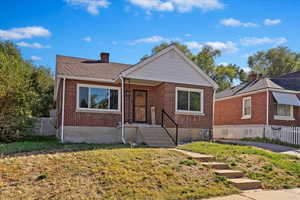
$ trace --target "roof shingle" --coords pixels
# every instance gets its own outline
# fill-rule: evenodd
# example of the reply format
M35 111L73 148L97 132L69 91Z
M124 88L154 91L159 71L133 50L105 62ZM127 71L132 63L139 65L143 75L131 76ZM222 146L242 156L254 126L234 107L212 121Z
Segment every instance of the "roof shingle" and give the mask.
M106 63L102 63L97 60L88 59L84 58L78 58L74 57L62 56L58 55L56 58L56 71L57 75L60 75L76 77L92 78L101 79L109 79L113 80L117 78L121 72L122 72L130 67L131 65L119 63L112 62Z

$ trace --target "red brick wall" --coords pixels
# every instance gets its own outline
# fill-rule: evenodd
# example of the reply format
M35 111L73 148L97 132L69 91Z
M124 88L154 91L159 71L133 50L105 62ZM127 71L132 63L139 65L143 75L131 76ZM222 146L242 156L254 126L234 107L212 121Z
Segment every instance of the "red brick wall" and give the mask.
M161 123L161 112L163 108L178 124L182 128L212 128L212 118L213 96L213 89L210 87L205 87L181 84L167 83L163 83L157 86L125 85L125 91L127 91L127 95L125 101L125 120L132 123L133 117L133 89L148 90L147 102L148 100L147 115L147 122L151 124L151 114L150 107L155 105L156 121L157 125ZM120 84L98 83L99 82L86 81L72 80L66 79L65 114L65 126L95 126L116 127L121 120L121 114L86 112L76 112L77 84L105 85L112 86L120 86ZM187 115L175 114L175 87L184 87L204 89L204 116L194 115Z
M266 122L266 116L267 108L266 110L267 104L266 106L267 98L267 93L265 92L259 92L259 93L248 95L241 96L223 100L216 101L215 104L215 108L214 125L231 125L252 124L265 124ZM251 101L252 105L251 110L251 115L252 113L251 119L241 119L242 117L242 101L244 97L250 97L251 95Z
M300 111L299 107L294 106L294 116L295 120L290 121L284 120L276 120L274 119L275 111L276 101L273 96L271 91L270 93L269 91L269 124L272 125L292 126L300 126ZM298 94L298 98L300 99L300 94Z
M67 79L66 82L65 93L66 91L65 100L65 126L97 126L112 127L116 127L119 121L121 121L121 114L104 113L82 112L76 112L76 101L77 85L78 83L82 84L101 85L117 86L112 84L106 83L100 83L87 81L71 80Z
M163 107L168 114L177 122L180 128L212 128L212 121L213 99L213 88L211 87L198 86L182 84L168 83L164 83L163 94L164 98L163 103ZM175 111L175 107L176 87L183 87L192 88L203 89L204 91L204 116L198 115L190 115L176 114Z

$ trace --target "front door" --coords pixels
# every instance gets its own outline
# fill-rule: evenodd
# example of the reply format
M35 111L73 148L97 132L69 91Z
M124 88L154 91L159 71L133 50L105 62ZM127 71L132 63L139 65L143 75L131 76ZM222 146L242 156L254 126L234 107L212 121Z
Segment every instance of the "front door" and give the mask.
M134 90L133 99L133 114L134 122L144 123L147 122L147 91L143 90Z

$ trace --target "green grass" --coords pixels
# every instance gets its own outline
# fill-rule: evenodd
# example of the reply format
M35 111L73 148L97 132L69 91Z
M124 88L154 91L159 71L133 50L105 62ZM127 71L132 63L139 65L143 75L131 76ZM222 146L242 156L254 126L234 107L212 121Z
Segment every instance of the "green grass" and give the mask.
M238 193L239 191L224 179L215 176L213 171L202 166L183 154L175 151L164 149L140 148L119 148L116 146L103 146L93 150L77 151L79 149L84 149L82 145L68 144L68 152L62 152L54 153L45 149L51 149L54 147L64 148L65 146L52 141L41 141L42 144L26 144L24 150L35 149L45 147L40 154L17 156L10 156L0 159L0 178L1 198L6 199L120 199L124 200L129 199L150 199L191 200L204 198L208 197Z
M203 142L197 142L179 146L178 148L206 154L214 155L217 160L222 161L227 163L234 169L238 169L244 172L248 177L253 179L262 181L263 188L270 189L280 189L285 188L300 187L300 160L293 156L283 154L275 153L258 148L249 146L228 145L222 144Z
M91 149L104 148L129 147L126 145L110 145L88 144L79 144L63 143L65 144L60 143L56 137L34 136L27 136L23 141L10 143L0 143L0 157L17 154L18 153L22 153L40 151L75 151ZM39 153L41 152L36 152Z
M243 141L258 142L268 143L275 144L276 144L280 145L293 147L296 148L300 148L300 145L296 145L282 142L279 140L273 140L265 138L257 137L255 138L244 138L240 140Z

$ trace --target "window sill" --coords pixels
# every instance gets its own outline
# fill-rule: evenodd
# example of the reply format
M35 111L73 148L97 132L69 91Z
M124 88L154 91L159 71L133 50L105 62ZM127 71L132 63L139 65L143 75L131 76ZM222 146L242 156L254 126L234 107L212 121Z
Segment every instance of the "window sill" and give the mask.
M176 111L175 114L178 115L192 115L205 116L205 114L203 113L197 112L193 112L185 111L187 112L181 111Z
M121 114L121 113L120 111L106 110L108 111L104 110L100 110L88 109L76 109L76 112L83 112L92 113L96 113L111 114Z
M250 116L248 115L246 116L244 116L240 119L251 119L251 114Z
M275 115L274 118L276 120L281 120L290 121L294 121L295 119L295 118L287 116L281 116Z

